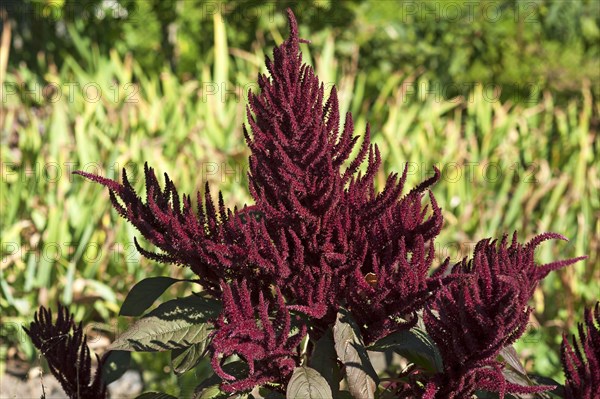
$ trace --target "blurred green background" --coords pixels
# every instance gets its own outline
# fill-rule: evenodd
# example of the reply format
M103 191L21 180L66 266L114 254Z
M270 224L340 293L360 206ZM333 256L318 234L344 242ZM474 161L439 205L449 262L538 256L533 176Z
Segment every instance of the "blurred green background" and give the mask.
M537 252L539 263L585 254L590 259L550 275L535 294L532 327L517 346L529 370L562 380L558 348L563 332L574 331L584 308L600 298L600 154L598 135L600 120L600 3L596 1L364 1L360 0L303 2L114 0L96 1L6 1L1 4L0 80L2 84L0 212L1 231L0 308L3 326L0 338L0 372L11 362L34 363L37 355L30 343L14 331L31 319L38 304L55 306L56 299L71 305L78 318L93 325L96 333L112 338L125 322L115 317L126 294L134 283L150 275L190 276L188 270L142 259L132 245L136 230L122 221L109 205L107 190L69 174L78 168L116 179L124 166L139 189L144 190L140 174L144 161L170 176L182 193L193 193L209 181L214 189L222 190L228 207L252 202L247 189L247 150L241 132L248 89L256 89L257 73L266 73L264 57L288 35L284 10L291 6L299 20L301 36L313 42L302 46L305 61L314 66L327 89L337 85L342 111L353 111L357 134L363 134L368 120L385 161L379 182L391 171L400 171L408 161L410 186L431 175L436 164L444 175L433 191L445 214L445 227L437 242L437 255L457 261L470 253L476 240L518 231L521 242L547 230L563 234L571 241L544 243ZM135 355L134 362L143 363L145 385L182 395L186 385L169 373L168 357ZM186 287L174 286L169 295L181 294Z

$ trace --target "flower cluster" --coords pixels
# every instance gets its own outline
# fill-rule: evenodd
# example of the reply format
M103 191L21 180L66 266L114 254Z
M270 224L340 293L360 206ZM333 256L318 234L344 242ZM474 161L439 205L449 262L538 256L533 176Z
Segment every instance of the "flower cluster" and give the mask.
M248 115L252 136L244 129L247 142L252 152L250 159L250 191L258 207L265 212L267 230L287 238L286 249L291 273L278 282L285 296L296 303L299 309L327 324L334 319L338 303L346 302L363 329L366 342L370 342L398 328L397 317L415 320L414 313L431 295L432 288L439 286L440 276L429 278L434 238L439 232L442 224L441 211L431 194L432 212L428 217L422 206L423 193L440 178L438 172L402 198L407 169L400 178L395 174L389 175L382 193L376 193L374 181L382 162L377 147L370 144L369 128L355 158L350 161L350 154L359 138L353 135L353 117L348 113L340 133L340 116L336 90L325 100L324 88L311 67L302 63L296 22L290 11L290 38L274 50L274 60L266 60L271 77L259 76L260 94L250 93ZM356 173L366 157L366 173Z
M562 362L566 378L565 389L565 397L568 399L591 399L597 396L600 389L600 302L598 302L594 310L590 309L585 309L584 323L579 324L578 329L580 344L574 336L573 339L573 347L569 342L565 334L563 337L563 342L561 348L561 354Z
M104 399L106 395L106 386L101 378L101 372L104 360L98 358L98 366L93 378L92 377L90 350L87 346L87 340L81 324L75 325L73 317L66 307L59 305L56 323L52 322L52 311L41 306L34 316L34 320L30 325L29 329L23 328L31 339L33 344L46 358L51 372L60 383L66 394L72 399L86 398L93 399Z
M476 245L473 258L469 260L465 259L453 268L452 273L461 277L456 281L443 287L431 306L425 309L424 321L428 332L441 352L444 363L444 371L438 375L428 384L428 398L469 397L478 389L499 392L502 398L505 392L516 393L531 393L543 391L550 387L523 387L506 381L502 374L502 365L496 359L501 350L515 342L525 331L532 310L527 304L539 282L551 271L571 264L584 258L569 259L539 266L534 261L534 250L541 242L552 238L565 239L557 234L547 233L535 237L525 245L518 244L515 233L509 246L506 234L500 242L483 240Z
M185 195L181 199L171 180L165 174L165 188L161 189L153 170L145 165L146 201L137 195L124 172L122 183L81 172L75 172L109 188L111 201L119 214L137 227L144 237L163 252L155 253L145 250L135 241L140 252L151 259L190 266L206 290L216 296L226 298L221 281L246 281L248 290L253 297L266 297L271 286L277 287L290 310L302 312L314 318L317 331L322 331L334 320L339 304L343 302L352 310L368 343L399 328L407 328L416 322L416 313L441 285L442 273L429 277L433 259L433 240L442 227L441 211L430 192L431 210L430 215L422 205L424 194L439 178L439 172L402 197L407 169L400 178L395 174L390 175L382 192L376 193L374 183L381 161L379 150L370 143L368 130L356 157L348 160L359 137L353 135L352 116L347 114L342 132L335 88L325 102L324 86L315 75L313 69L302 62L296 21L289 11L290 37L274 51L274 60L267 59L267 66L271 76L259 75L260 94L249 93L248 121L252 134L243 129L251 151L249 176L250 191L257 204L240 211L225 209L222 195L215 207L207 184L203 201L198 193L198 212L193 211L190 197ZM213 347L215 353L225 349L226 334L237 338L253 314L240 309L227 315L228 325L218 336L219 348ZM251 346L238 342L235 350L245 354ZM366 158L367 166L364 175L357 171ZM398 322L399 317L407 321L403 324Z
M230 284L222 283L223 293L222 297L224 309L222 314L216 324L215 333L212 340L212 345L214 352L212 363L213 369L226 381L222 388L227 392L233 392L251 389L256 385L272 381L275 375L280 382L286 380L296 366L296 362L293 357L297 351L297 347L306 333L306 326L302 325L299 330L292 334L292 319L282 297L281 292L277 289L275 298L269 297L265 298L264 292L259 292L258 303L254 303L245 281L239 284L234 283ZM244 378L238 378L227 373L221 366L221 361L234 354L240 356L248 365L248 375ZM272 307L276 309L274 315L269 314Z
M538 282L552 270L571 264L580 258L538 266L533 262L534 248L545 239L562 237L552 234L540 235L524 246L516 243L516 235L509 247L505 236L497 249L495 242L480 241L471 262L464 261L450 270L448 260L433 272L434 242L442 227L442 212L429 188L439 180L439 171L404 195L407 172L389 175L381 192L375 189L375 179L382 163L378 148L370 142L369 126L358 149L351 113L347 113L342 127L336 89L327 98L323 83L316 77L313 68L302 63L297 26L293 13L288 9L290 35L265 62L270 75L258 75L259 93L250 92L247 112L249 128L244 125L244 135L251 152L249 163L249 190L256 204L242 209L226 209L221 193L215 206L208 186L197 196L198 210L194 211L190 196L180 196L166 173L163 190L152 168L145 165L146 199L140 198L123 171L122 183L82 172L77 173L109 188L111 202L119 214L133 224L160 252L148 252L135 241L140 252L152 260L190 266L206 291L225 303L211 344L212 364L228 392L241 391L266 382L285 382L301 359L296 347L309 328L315 341L334 323L340 304L350 310L367 345L395 331L414 327L423 308L427 328L444 356L444 371L428 382L424 398L468 397L476 388L518 393L537 392L544 388L524 388L504 381L496 355L523 333L531 309L526 306ZM235 377L222 368L223 359L235 354L244 359L250 371L243 377ZM308 316L295 320L297 331L291 335L291 313ZM427 197L431 206L422 206Z

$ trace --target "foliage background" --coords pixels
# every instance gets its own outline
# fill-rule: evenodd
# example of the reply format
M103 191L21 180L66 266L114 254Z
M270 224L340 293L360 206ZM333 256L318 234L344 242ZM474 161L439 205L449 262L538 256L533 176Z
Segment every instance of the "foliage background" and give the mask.
M246 175L248 152L241 133L247 92L255 87L257 72L265 73L264 56L287 35L283 10L291 6L299 19L301 36L313 42L303 46L305 61L313 65L328 89L334 83L339 89L342 109L354 112L357 134L363 134L367 120L384 157L385 175L409 165L411 185L431 175L433 164L441 168L444 176L434 191L447 219L436 250L440 258L451 256L454 262L469 254L477 240L518 230L520 241L544 231L560 232L571 241L546 243L537 255L540 262L587 253L589 260L549 276L535 297L532 327L518 348L530 370L562 380L557 349L563 331L573 331L585 305L589 306L600 297L600 151L598 144L600 77L600 3L592 1L365 1L260 2L256 1L74 1L26 0L1 3L3 39L0 67L2 87L0 213L1 250L0 307L3 325L0 346L0 372L18 361L33 365L37 354L19 332L19 325L30 320L38 304L52 304L58 299L73 306L77 317L90 325L90 333L113 338L128 321L116 318L122 300L133 284L148 275L190 276L187 270L143 260L133 246L134 229L122 222L108 204L108 193L69 174L80 167L115 179L125 166L140 189L144 189L139 174L144 161L169 174L182 192L193 193L208 181L223 192L228 206L250 203ZM186 384L168 373L168 357L136 355L134 367L143 368L147 388L170 386L173 394ZM186 287L174 286L169 295L182 294Z

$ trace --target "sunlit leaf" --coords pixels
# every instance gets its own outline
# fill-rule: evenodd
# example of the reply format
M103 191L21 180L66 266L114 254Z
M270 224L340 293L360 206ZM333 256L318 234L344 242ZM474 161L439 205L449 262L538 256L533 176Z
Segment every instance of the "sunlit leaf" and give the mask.
M331 389L325 378L314 369L304 366L295 368L287 387L286 396L287 399L333 399Z
M112 343L108 349L113 350L138 351L164 351L176 349L182 349L198 343L205 343L209 336L209 332L212 327L210 320L215 319L220 312L220 305L218 301L208 299L194 295L187 297L168 301L139 320Z

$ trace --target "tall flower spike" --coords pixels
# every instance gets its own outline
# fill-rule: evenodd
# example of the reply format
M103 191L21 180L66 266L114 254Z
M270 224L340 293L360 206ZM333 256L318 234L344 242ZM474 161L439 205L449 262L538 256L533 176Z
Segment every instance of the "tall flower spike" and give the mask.
M368 124L364 139L356 157L349 161L350 154L358 140L353 134L353 122L350 112L340 133L340 118L336 90L325 100L324 87L310 66L302 63L296 20L289 9L290 37L274 51L274 58L266 61L270 76L259 75L260 93L249 93L248 119L251 133L244 127L245 136L252 153L250 160L250 190L258 206L266 213L265 223L270 232L284 225L289 250L287 254L293 271L281 286L285 296L293 300L294 308L321 320L323 327L334 319L338 302L347 302L356 313L366 339L374 339L404 326L392 321L393 317L403 317L415 321L414 315L440 283L440 277L429 277L430 258L416 256L422 263L408 262L414 252L427 253L442 224L441 212L430 192L433 213L427 218L422 205L423 193L439 179L439 172L400 199L408 173L406 168L400 180L396 174L390 174L381 193L376 193L374 182L381 164L379 149L370 143L370 130ZM380 300L377 311L369 310L364 298L375 296ZM376 275L381 284L374 287L365 281L365 276ZM366 158L367 167L365 174L355 173ZM341 170L347 160L348 166Z
M573 335L573 347L569 342L566 335L563 335L563 340L561 348L561 358L566 379L565 388L565 397L568 399L591 399L596 398L600 389L600 302L598 302L594 309L585 309L584 323L578 324L579 341Z
M485 239L478 242L475 249L473 259L469 262L465 259L453 269L455 273L462 273L477 274L489 280L489 275L504 276L513 280L519 285L519 297L524 305L530 300L539 282L552 271L565 267L588 257L584 256L557 261L542 265L537 265L534 259L535 250L539 244L550 239L558 239L568 241L564 236L554 233L546 233L535 236L525 244L517 243L517 233L514 232L510 245L508 245L508 236L504 235L499 243ZM488 291L492 288L488 286Z
M348 158L358 138L353 136L353 125L351 115L347 114L343 131L339 134L340 120L336 88L325 101L324 84L319 81L311 67L303 63L299 48L298 27L292 11L288 9L290 36L283 44L275 48L273 61L267 57L266 64L271 77L259 75L260 94L250 92L247 113L252 137L244 125L244 134L251 150L249 178L251 192L258 206L272 217L289 222L303 220L315 224L333 210L340 201L344 183L360 164L369 144L367 139L359 155L346 171L346 178L340 175L339 169Z
M457 398L469 398L477 389L498 392L503 399L505 393L529 393L542 392L552 387L524 387L506 381L502 373L502 364L495 360L501 350L512 343L522 335L526 328L531 309L525 309L518 298L518 285L509 279L493 279L492 291L487 290L489 280L472 276L468 276L463 279L444 287L431 307L425 310L424 319L427 330L442 355L444 366L443 372L435 376L428 386L431 391L435 391L434 399Z
M87 346L81 323L76 325L73 319L73 314L69 315L68 308L59 305L56 323L52 322L52 311L41 306L34 316L34 321L30 325L29 329L24 328L35 346L47 360L50 370L59 382L67 395L72 399L104 399L107 393L106 386L101 378L101 372L104 360L98 358L98 367L92 379L90 350Z

